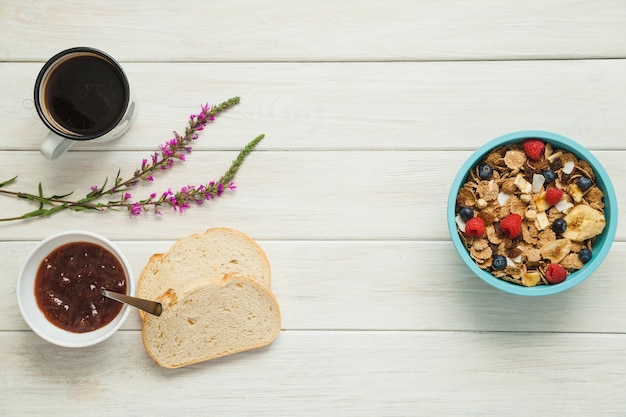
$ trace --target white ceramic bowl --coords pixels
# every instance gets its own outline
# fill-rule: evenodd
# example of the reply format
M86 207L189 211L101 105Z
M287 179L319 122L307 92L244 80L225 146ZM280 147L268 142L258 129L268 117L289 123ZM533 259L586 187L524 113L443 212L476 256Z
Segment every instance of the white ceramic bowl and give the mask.
M20 311L26 322L33 331L48 342L65 347L83 347L93 345L103 341L112 335L122 326L130 311L130 307L124 304L122 308L114 319L105 326L89 332L75 333L57 327L48 320L38 306L35 295L35 280L38 268L45 257L60 246L73 242L88 242L102 246L115 255L124 269L127 280L127 294L134 295L134 281L130 264L123 254L114 244L104 237L91 232L74 230L58 233L43 240L33 249L27 257L19 273L16 290Z

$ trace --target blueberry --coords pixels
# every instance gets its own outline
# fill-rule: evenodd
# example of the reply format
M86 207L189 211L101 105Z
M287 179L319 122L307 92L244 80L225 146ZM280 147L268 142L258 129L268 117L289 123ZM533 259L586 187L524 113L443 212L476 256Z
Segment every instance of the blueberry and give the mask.
M552 225L552 230L557 234L561 234L566 231L567 225L567 224L565 220L561 218L555 219Z
M484 163L479 166L479 177L484 180L490 179L492 177L493 173L493 169L490 164Z
M469 207L462 207L459 212L460 217L463 221L467 222L470 219L474 217L474 211Z
M590 261L592 257L592 253L590 249L584 248L583 250L582 248L578 254L578 255L581 262L586 263Z
M589 189L592 185L592 180L587 177L582 177L578 179L577 184L580 189L580 190L585 191Z
M502 270L506 267L507 263L507 262L506 258L502 255L495 255L493 258L492 265L495 270Z
M550 169L547 169L543 171L542 174L545 179L546 183L551 183L555 181L556 177L556 175L554 171Z

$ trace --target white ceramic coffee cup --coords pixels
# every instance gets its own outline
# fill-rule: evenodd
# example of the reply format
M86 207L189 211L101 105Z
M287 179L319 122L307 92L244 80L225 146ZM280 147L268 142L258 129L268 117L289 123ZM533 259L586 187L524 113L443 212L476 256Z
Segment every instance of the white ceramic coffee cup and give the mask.
M128 130L136 111L136 103L132 100L128 78L117 61L106 53L90 47L76 47L60 52L48 60L39 73L35 84L34 95L35 107L40 118L50 131L39 148L42 155L51 160L58 158L77 142L101 143L118 139ZM56 82L54 77L59 78L58 74L72 64L77 62L77 58L100 63L96 68L105 70L116 88L106 88L97 72L86 70L81 71L79 77L69 77L63 80L63 90L76 92L74 97L63 97L62 100L68 110L65 116L55 110L55 103L62 99L51 99L51 91ZM79 129L71 125L72 115L75 120L77 115L82 117L91 110L89 117L99 114L94 109L103 107L103 103L110 103L112 99L103 96L115 90L115 105L111 105L106 120L99 120L96 124L98 129L89 131ZM102 88L103 94L94 94L94 88ZM86 107L93 105L93 110Z

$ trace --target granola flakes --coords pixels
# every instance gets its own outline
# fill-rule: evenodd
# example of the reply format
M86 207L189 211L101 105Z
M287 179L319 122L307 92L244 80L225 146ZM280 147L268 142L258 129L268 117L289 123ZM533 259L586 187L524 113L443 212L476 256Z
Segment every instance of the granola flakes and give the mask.
M524 286L551 285L546 277L546 271L551 263L560 265L568 274L582 268L585 262L578 255L582 249L591 250L594 237L601 233L605 225L603 192L595 182L595 175L589 163L576 157L573 153L560 149L553 149L551 143L545 143L542 157L536 161L526 156L522 142L510 145L497 147L488 153L469 173L465 183L458 192L456 203L456 214L463 207L470 207L477 216L483 219L486 226L484 235L476 238L465 235L464 221L457 215L458 230L462 241L477 265L500 279ZM514 212L522 217L521 234L511 240L500 228L500 222ZM545 200L546 190L552 187L562 190L564 196L555 204L550 204ZM493 170L491 178L481 179L477 167L483 164L489 164ZM506 256L506 267L496 270L493 266L493 257ZM567 220L565 231L561 231L553 225L557 219ZM578 181L584 177L584 182Z

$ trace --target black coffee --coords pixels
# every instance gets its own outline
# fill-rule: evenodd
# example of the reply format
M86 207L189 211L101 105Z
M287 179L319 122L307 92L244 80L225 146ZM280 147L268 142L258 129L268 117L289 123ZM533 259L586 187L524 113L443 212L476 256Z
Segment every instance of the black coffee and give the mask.
M113 127L124 112L127 101L124 79L119 70L106 60L92 55L81 55L69 59L60 64L49 76L45 88L44 106L48 109L51 117L64 129L82 136L92 135L108 131Z

